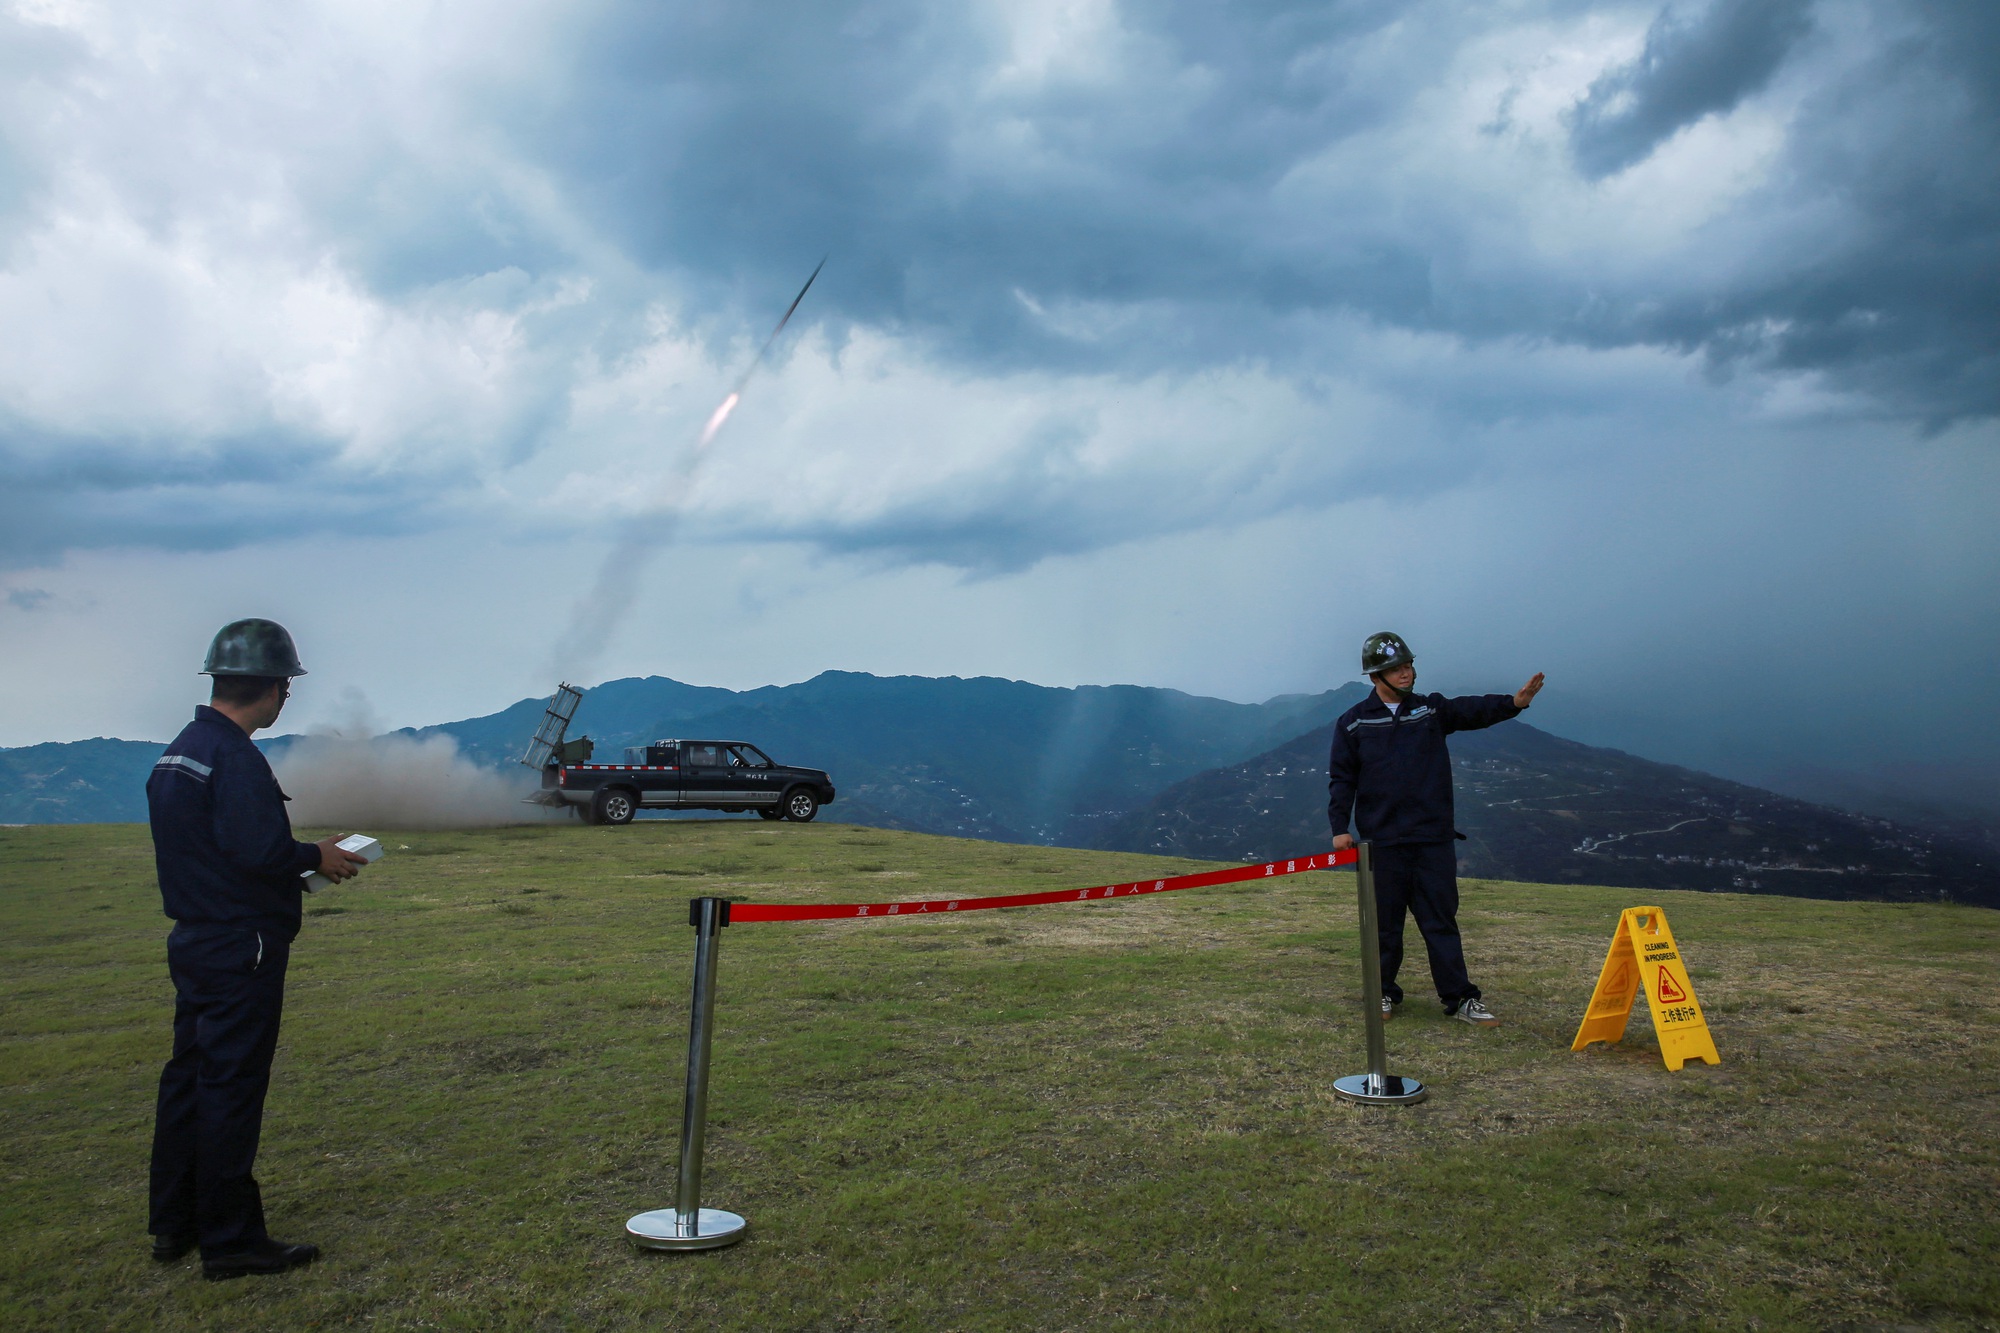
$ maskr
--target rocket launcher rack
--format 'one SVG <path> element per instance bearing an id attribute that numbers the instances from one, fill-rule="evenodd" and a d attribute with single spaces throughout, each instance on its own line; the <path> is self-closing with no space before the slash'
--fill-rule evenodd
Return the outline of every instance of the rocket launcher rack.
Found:
<path id="1" fill-rule="evenodd" d="M 547 705 L 544 716 L 520 763 L 538 770 L 548 763 L 565 741 L 567 728 L 573 718 L 583 693 L 580 689 L 565 682 L 560 684 Z"/>

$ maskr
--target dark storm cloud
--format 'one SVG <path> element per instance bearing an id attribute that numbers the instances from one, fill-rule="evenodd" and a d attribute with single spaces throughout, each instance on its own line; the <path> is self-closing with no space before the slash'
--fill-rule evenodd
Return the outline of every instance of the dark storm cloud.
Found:
<path id="1" fill-rule="evenodd" d="M 1795 253 L 1770 248 L 1734 287 L 1629 310 L 1623 327 L 1591 322 L 1586 336 L 1603 342 L 1635 337 L 1702 352 L 1718 367 L 1826 372 L 1834 384 L 1934 426 L 2000 411 L 2000 105 L 2000 6 L 1970 2 L 1917 4 L 1901 12 L 1914 22 L 1879 52 L 1813 87 L 1793 134 L 1785 184 L 1800 203 L 1820 205 L 1846 221 L 1836 236 Z"/>
<path id="2" fill-rule="evenodd" d="M 1458 54 L 1525 16 L 1486 5 L 1128 5 L 1092 71 L 1009 80 L 1007 35 L 951 6 L 802 7 L 784 20 L 633 5 L 609 7 L 579 50 L 568 100 L 524 134 L 643 264 L 686 272 L 700 301 L 725 305 L 784 286 L 783 276 L 828 248 L 831 317 L 915 333 L 969 365 L 1145 370 L 1251 357 L 1300 366 L 1318 356 L 1310 320 L 1333 312 L 1476 338 L 1553 338 L 1592 347 L 1651 345 L 1701 353 L 1719 370 L 1827 371 L 1889 413 L 1938 422 L 2000 411 L 2000 377 L 1992 374 L 2000 309 L 1993 89 L 2000 72 L 1992 5 L 1888 3 L 1869 10 L 1880 26 L 1802 51 L 1814 21 L 1806 0 L 1719 0 L 1701 12 L 1658 12 L 1638 59 L 1603 69 L 1566 118 L 1580 173 L 1594 179 L 1641 161 L 1679 130 L 1753 101 L 1783 67 L 1806 91 L 1767 182 L 1707 224 L 1687 255 L 1611 277 L 1524 255 L 1496 266 L 1500 230 L 1447 181 L 1406 181 L 1377 156 L 1331 196 L 1301 204 L 1295 182 L 1320 157 L 1407 124 Z M 1799 238 L 1783 219 L 1815 210 L 1826 218 Z M 1080 312 L 1084 334 L 1040 312 Z"/>
<path id="3" fill-rule="evenodd" d="M 920 333 L 981 366 L 1060 365 L 1066 369 L 1195 362 L 1264 350 L 1256 316 L 1345 305 L 1417 317 L 1429 299 L 1426 256 L 1405 241 L 1331 225 L 1296 238 L 1269 200 L 1284 175 L 1316 151 L 1398 115 L 1407 94 L 1347 68 L 1355 45 L 1398 17 L 1391 8 L 1274 6 L 1247 15 L 1199 6 L 1132 7 L 1122 15 L 1136 30 L 1112 41 L 1114 69 L 1008 80 L 1008 34 L 974 10 L 906 3 L 859 7 L 799 6 L 780 23 L 719 10 L 699 16 L 649 5 L 612 6 L 580 52 L 574 99 L 545 123 L 543 155 L 643 263 L 682 269 L 715 300 L 740 299 L 827 249 L 837 258 L 826 279 L 846 318 Z M 1150 302 L 1172 303 L 1107 339 L 1066 336 L 1033 312 L 1039 299 L 1127 309 Z M 1442 33 L 1399 41 L 1416 52 L 1449 49 Z"/>
<path id="4" fill-rule="evenodd" d="M 328 466 L 331 450 L 322 442 L 266 436 L 222 440 L 196 453 L 163 451 L 147 440 L 62 438 L 17 429 L 0 431 L 0 569 L 36 567 L 72 547 L 119 547 L 212 552 L 321 532 L 384 534 L 410 531 L 436 521 L 436 510 L 408 494 L 400 481 L 343 476 Z"/>
<path id="5" fill-rule="evenodd" d="M 1762 90 L 1783 59 L 1810 27 L 1808 0 L 1714 0 L 1704 12 L 1689 18 L 1670 5 L 1648 31 L 1644 50 L 1637 59 L 1598 78 L 1569 116 L 1573 151 L 1580 171 L 1597 179 L 1627 167 L 1649 155 L 1660 142 L 1707 115 L 1729 112 L 1748 95 Z"/>
<path id="6" fill-rule="evenodd" d="M 234 544 L 280 532 L 313 489 L 371 497 L 361 523 L 447 522 L 525 463 L 607 447 L 567 429 L 575 402 L 599 395 L 601 428 L 659 402 L 599 393 L 624 363 L 691 329 L 726 367 L 823 253 L 833 257 L 802 317 L 843 348 L 867 336 L 895 344 L 895 369 L 1051 394 L 1086 379 L 1104 396 L 1248 368 L 1300 387 L 1340 377 L 1425 417 L 1430 439 L 1472 438 L 1477 427 L 1629 413 L 1635 441 L 1664 419 L 1601 356 L 1581 375 L 1562 365 L 1573 350 L 1663 349 L 1703 360 L 1716 377 L 1809 374 L 1828 413 L 1944 425 L 2000 412 L 2000 5 L 1920 0 L 1812 8 L 1807 0 L 1713 0 L 1707 7 L 1474 2 L 951 6 L 901 0 L 752 9 L 611 1 L 551 18 L 531 53 L 514 42 L 394 85 L 394 27 L 320 58 L 311 23 L 255 53 L 306 80 L 295 90 L 200 26 L 156 52 L 89 43 L 6 17 L 0 56 L 0 413 L 29 424 L 0 438 L 0 551 L 16 562 L 101 543 Z M 799 515 L 789 532 L 825 546 L 996 569 L 1127 537 L 1119 506 L 1143 492 L 1191 524 L 1236 512 L 1230 503 L 1173 506 L 1173 494 L 1303 476 L 1288 505 L 1369 490 L 1364 476 L 1314 457 L 1335 452 L 1324 422 L 1210 474 L 1042 472 L 1050 448 L 1030 430 L 958 487 Z M 1639 236 L 1648 209 L 1726 178 L 1743 180 L 1669 241 Z M 295 456 L 260 483 L 224 479 L 245 438 Z M 1481 466 L 1469 444 L 1409 484 L 1445 487 Z M 1457 364 L 1498 348 L 1531 349 L 1501 377 Z M 1705 140 L 1750 123 L 1762 157 Z M 946 389 L 916 428 L 951 438 Z M 1413 334 L 1422 351 L 1367 358 Z"/>

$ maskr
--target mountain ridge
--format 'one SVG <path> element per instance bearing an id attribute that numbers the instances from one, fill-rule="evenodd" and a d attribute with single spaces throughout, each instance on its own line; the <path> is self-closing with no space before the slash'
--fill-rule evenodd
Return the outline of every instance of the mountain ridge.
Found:
<path id="1" fill-rule="evenodd" d="M 1481 731 L 1455 733 L 1450 739 L 1461 872 L 1467 876 L 1541 882 L 1619 884 L 1641 889 L 1729 890 L 1836 899 L 1926 900 L 1938 897 L 2000 908 L 2000 858 L 1977 843 L 1875 817 L 1854 815 L 1704 773 L 1554 736 L 1518 719 Z M 1141 810 L 1065 830 L 1070 845 L 1215 859 L 1260 860 L 1290 854 L 1327 834 L 1326 766 L 1331 730 L 1322 727 L 1241 763 L 1198 774 L 1166 788 Z"/>
<path id="2" fill-rule="evenodd" d="M 1331 721 L 1366 692 L 1360 683 L 1248 705 L 1140 685 L 1049 687 L 997 677 L 922 677 L 827 671 L 805 682 L 737 691 L 653 677 L 626 677 L 586 691 L 570 735 L 591 734 L 600 758 L 617 759 L 625 747 L 671 736 L 751 740 L 780 760 L 829 768 L 841 793 L 826 819 L 992 840 L 1259 860 L 1325 845 L 1325 755 Z M 1489 878 L 1781 892 L 1805 896 L 1948 897 L 2000 907 L 1993 866 L 2000 857 L 1984 843 L 1779 795 L 1727 779 L 1553 736 L 1519 720 L 1453 737 L 1465 873 Z M 143 783 L 162 744 L 102 738 L 0 750 L 0 822 L 119 822 L 145 819 Z M 448 736 L 473 765 L 534 779 L 515 765 L 546 704 L 530 697 L 483 716 L 389 733 L 420 740 Z M 287 734 L 258 742 L 275 757 L 302 738 Z"/>

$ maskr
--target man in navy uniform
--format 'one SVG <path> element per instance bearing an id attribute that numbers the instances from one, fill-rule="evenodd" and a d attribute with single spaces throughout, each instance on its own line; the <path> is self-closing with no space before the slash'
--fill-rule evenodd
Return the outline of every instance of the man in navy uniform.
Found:
<path id="1" fill-rule="evenodd" d="M 1544 676 L 1538 672 L 1514 695 L 1450 697 L 1414 694 L 1416 674 L 1412 652 L 1400 636 L 1385 632 L 1369 636 L 1362 650 L 1362 669 L 1375 685 L 1370 696 L 1337 719 L 1331 748 L 1329 813 L 1336 851 L 1356 845 L 1349 823 L 1368 842 L 1377 902 L 1383 1017 L 1390 1017 L 1404 996 L 1396 980 L 1402 959 L 1405 914 L 1414 914 L 1426 946 L 1433 983 L 1448 1015 L 1489 1028 L 1500 1023 L 1468 976 L 1457 920 L 1456 838 L 1451 768 L 1445 737 L 1452 732 L 1481 729 L 1520 715 L 1543 686 Z"/>
<path id="2" fill-rule="evenodd" d="M 330 838 L 316 844 L 294 841 L 279 783 L 251 735 L 277 721 L 293 678 L 305 674 L 288 631 L 268 619 L 234 621 L 215 636 L 202 672 L 212 677 L 212 697 L 157 761 L 146 788 L 164 912 L 176 922 L 166 945 L 175 995 L 173 1050 L 160 1078 L 151 1166 L 150 1226 L 154 1259 L 173 1263 L 199 1244 L 205 1278 L 215 1280 L 285 1271 L 318 1258 L 316 1246 L 275 1242 L 266 1229 L 258 1186 L 252 1174 L 280 1020 L 289 947 L 301 924 L 302 875 L 315 870 L 338 883 L 365 865 Z"/>

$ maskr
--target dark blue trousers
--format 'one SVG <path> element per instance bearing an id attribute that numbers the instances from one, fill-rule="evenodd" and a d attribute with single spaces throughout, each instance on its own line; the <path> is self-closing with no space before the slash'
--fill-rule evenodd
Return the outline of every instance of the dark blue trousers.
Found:
<path id="1" fill-rule="evenodd" d="M 272 932 L 217 925 L 177 924 L 168 939 L 169 970 L 176 990 L 173 1050 L 159 1081 L 151 1170 L 150 1231 L 156 1235 L 195 1235 L 206 1258 L 267 1239 L 260 1192 L 252 1171 L 258 1149 L 263 1109 L 279 1030 L 289 944 Z"/>
<path id="2" fill-rule="evenodd" d="M 1462 1000 L 1480 997 L 1481 991 L 1469 979 L 1456 917 L 1459 900 L 1456 877 L 1456 851 L 1452 842 L 1371 847 L 1371 866 L 1374 874 L 1383 993 L 1399 1003 L 1405 996 L 1396 979 L 1404 956 L 1404 928 L 1406 912 L 1414 916 L 1426 947 L 1433 984 L 1448 1012 L 1455 1012 Z"/>

